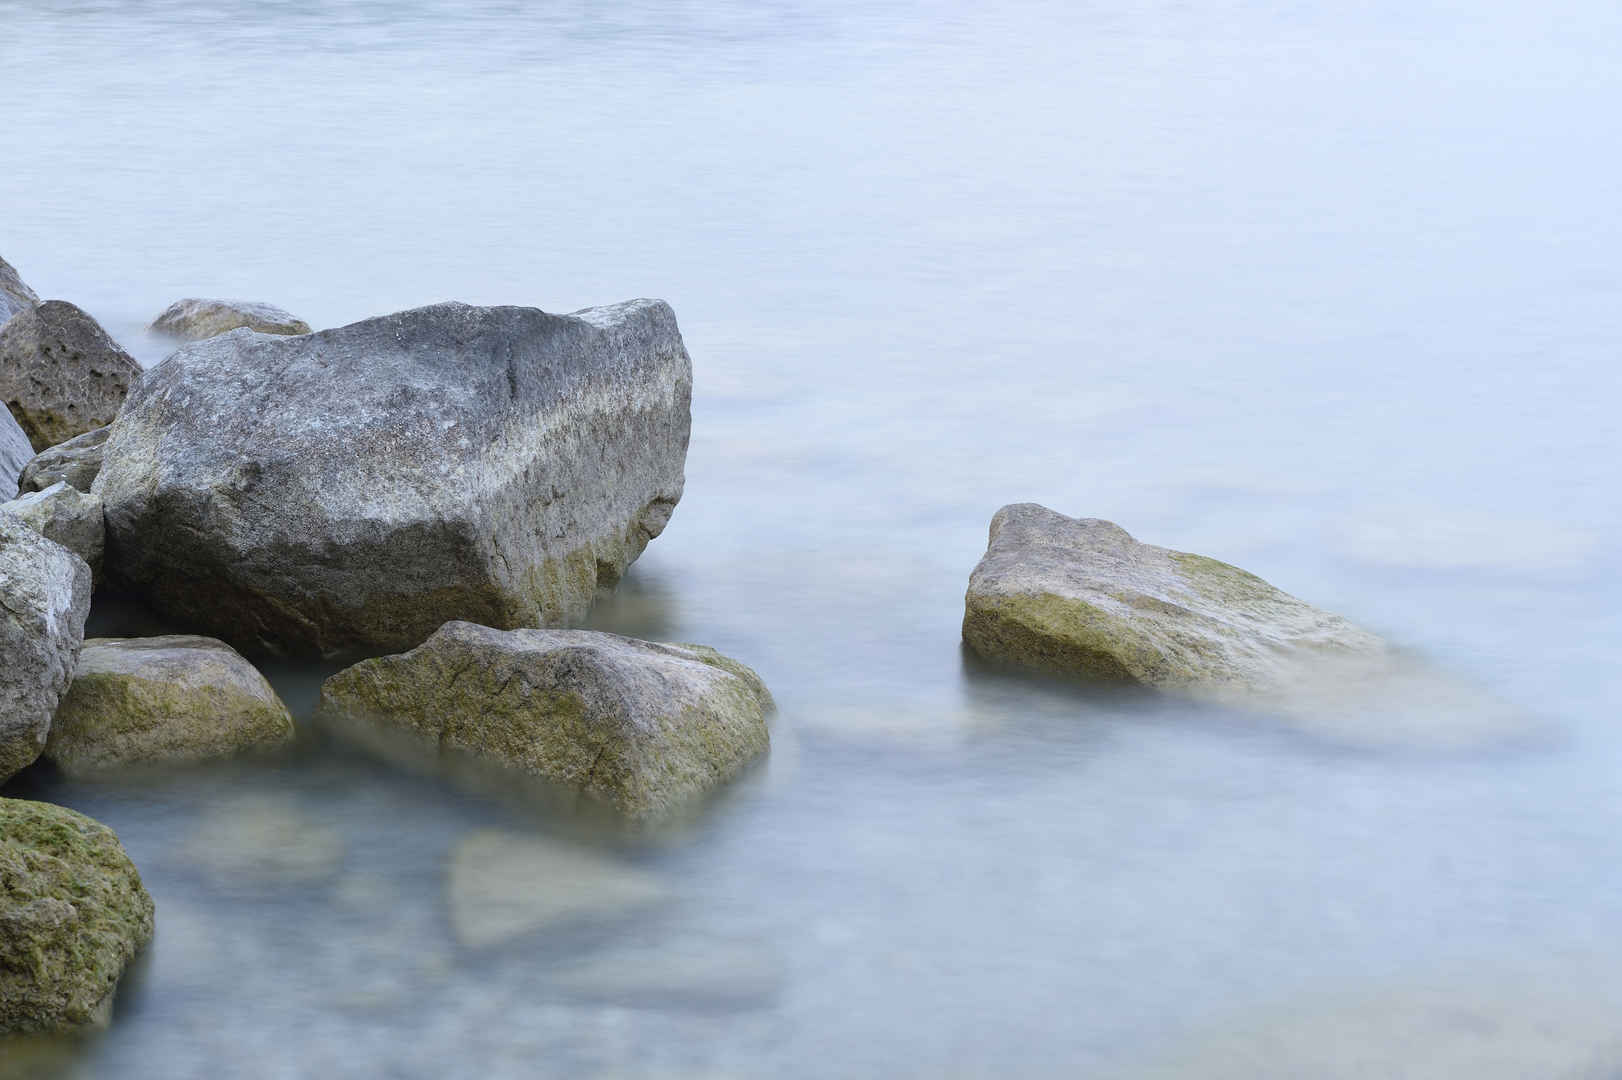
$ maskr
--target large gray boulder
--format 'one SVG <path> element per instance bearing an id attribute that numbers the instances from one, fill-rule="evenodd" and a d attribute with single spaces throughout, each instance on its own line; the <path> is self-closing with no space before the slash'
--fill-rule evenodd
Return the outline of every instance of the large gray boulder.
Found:
<path id="1" fill-rule="evenodd" d="M 62 1031 L 105 1023 L 109 1019 L 115 990 L 129 961 L 152 936 L 154 907 L 134 867 L 112 830 L 74 811 L 44 803 L 0 798 L 0 1036 L 10 1033 Z"/>
<path id="2" fill-rule="evenodd" d="M 56 707 L 70 684 L 82 642 L 92 589 L 90 568 L 84 561 L 9 514 L 0 514 L 0 783 L 35 760 L 42 751 Z"/>
<path id="3" fill-rule="evenodd" d="M 995 663 L 1121 686 L 1141 686 L 1285 716 L 1298 728 L 1335 741 L 1390 748 L 1456 749 L 1538 736 L 1540 725 L 1527 715 L 1334 614 L 1315 608 L 1241 569 L 1209 558 L 1140 543 L 1108 520 L 1071 518 L 1034 503 L 1002 507 L 992 519 L 988 549 L 969 579 L 962 630 L 964 642 L 977 654 Z"/>
<path id="4" fill-rule="evenodd" d="M 151 325 L 152 330 L 188 340 L 202 340 L 240 328 L 277 335 L 298 335 L 311 333 L 311 326 L 280 308 L 269 304 L 250 301 L 188 298 L 180 300 L 169 306 Z"/>
<path id="5" fill-rule="evenodd" d="M 0 502 L 18 493 L 23 475 L 34 454 L 31 442 L 8 410 L 0 410 Z"/>
<path id="6" fill-rule="evenodd" d="M 67 775 L 90 775 L 133 765 L 176 764 L 228 757 L 242 752 L 273 747 L 291 741 L 295 730 L 289 711 L 260 672 L 226 643 L 204 637 L 173 635 L 142 638 L 97 638 L 85 640 L 72 682 L 55 715 L 44 754 Z"/>
<path id="7" fill-rule="evenodd" d="M 88 493 L 101 468 L 105 443 L 111 428 L 104 425 L 40 452 L 32 457 L 21 471 L 18 487 L 22 493 L 43 490 L 59 482 L 66 482 L 79 491 Z M 26 436 L 22 436 L 24 444 L 28 446 Z"/>
<path id="8" fill-rule="evenodd" d="M 0 503 L 0 513 L 9 513 L 22 520 L 43 536 L 58 543 L 80 557 L 90 566 L 94 580 L 100 577 L 104 548 L 104 523 L 100 498 L 82 492 L 62 481 L 42 491 L 27 492 L 8 502 Z"/>
<path id="9" fill-rule="evenodd" d="M 559 624 L 584 615 L 599 584 L 611 584 L 664 527 L 681 494 L 690 424 L 691 365 L 669 306 L 661 301 L 639 300 L 564 316 L 527 308 L 439 304 L 294 338 L 240 330 L 182 347 L 146 375 L 113 426 L 96 486 L 107 512 L 110 574 L 143 593 L 152 605 L 252 651 L 329 656 L 416 645 L 448 618 L 501 627 Z"/>
<path id="10" fill-rule="evenodd" d="M 70 303 L 53 299 L 22 311 L 0 328 L 0 396 L 38 452 L 112 421 L 132 385 L 141 378 L 142 367 L 113 341 L 93 318 Z"/>
<path id="11" fill-rule="evenodd" d="M 40 302 L 38 295 L 25 283 L 12 265 L 0 257 L 0 325 L 4 324 L 14 315 L 23 310 L 37 306 Z"/>
<path id="12" fill-rule="evenodd" d="M 746 667 L 705 647 L 660 644 L 584 630 L 500 630 L 452 621 L 411 652 L 364 661 L 332 677 L 323 685 L 317 719 L 388 755 L 427 759 L 470 757 L 565 785 L 639 819 L 663 813 L 727 781 L 769 746 L 765 717 L 772 700 L 758 677 Z"/>

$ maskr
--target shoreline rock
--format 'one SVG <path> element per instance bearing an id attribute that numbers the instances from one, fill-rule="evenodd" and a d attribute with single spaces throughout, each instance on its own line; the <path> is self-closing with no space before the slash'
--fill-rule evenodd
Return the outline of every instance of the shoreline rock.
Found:
<path id="1" fill-rule="evenodd" d="M 22 311 L 37 306 L 40 302 L 39 296 L 21 278 L 16 269 L 0 257 L 0 325 L 4 325 L 12 317 Z"/>
<path id="2" fill-rule="evenodd" d="M 84 561 L 10 514 L 0 514 L 0 588 L 4 593 L 4 604 L 0 604 L 0 783 L 33 762 L 42 752 L 58 704 L 68 689 L 80 651 L 92 592 L 91 570 Z"/>
<path id="3" fill-rule="evenodd" d="M 0 328 L 0 395 L 37 453 L 112 421 L 133 385 L 142 378 L 142 368 L 87 313 L 66 301 L 50 300 L 18 313 Z"/>
<path id="4" fill-rule="evenodd" d="M 755 673 L 711 650 L 651 643 L 597 632 L 573 630 L 500 630 L 452 621 L 412 652 L 365 661 L 333 676 L 323 685 L 316 719 L 387 756 L 405 755 L 429 763 L 462 754 L 559 784 L 610 805 L 631 818 L 651 818 L 690 801 L 728 781 L 769 747 L 765 716 L 771 701 Z"/>
<path id="5" fill-rule="evenodd" d="M 149 329 L 189 341 L 204 340 L 241 327 L 258 332 L 279 335 L 299 335 L 311 333 L 310 325 L 280 308 L 269 304 L 252 301 L 188 298 L 174 302 L 154 320 Z"/>
<path id="6" fill-rule="evenodd" d="M 110 432 L 110 425 L 104 425 L 34 454 L 30 446 L 32 456 L 21 470 L 18 483 L 20 493 L 43 490 L 58 482 L 66 482 L 75 489 L 88 494 L 102 466 L 104 445 Z"/>
<path id="7" fill-rule="evenodd" d="M 85 561 L 91 568 L 93 585 L 100 577 L 103 559 L 105 534 L 102 507 L 99 499 L 79 491 L 65 482 L 59 482 L 44 490 L 27 492 L 8 502 L 0 503 L 0 512 L 9 513 L 23 521 L 44 537 L 61 545 Z"/>
<path id="8" fill-rule="evenodd" d="M 28 466 L 35 456 L 31 442 L 8 409 L 0 410 L 0 497 L 0 501 L 6 501 L 16 496 L 22 489 L 22 481 Z"/>
<path id="9" fill-rule="evenodd" d="M 44 755 L 69 776 L 91 775 L 134 765 L 177 764 L 229 757 L 245 751 L 269 748 L 291 741 L 295 728 L 289 711 L 259 671 L 223 642 L 203 637 L 172 635 L 142 638 L 91 638 L 83 643 L 73 681 L 55 713 Z"/>
<path id="10" fill-rule="evenodd" d="M 153 934 L 154 905 L 116 835 L 107 827 L 73 811 L 45 803 L 0 798 L 0 1033 L 61 1031 L 104 1024 L 110 1017 L 111 1005 L 125 967 Z"/>
<path id="11" fill-rule="evenodd" d="M 184 346 L 146 374 L 114 423 L 95 488 L 107 507 L 109 576 L 143 595 L 153 607 L 255 653 L 339 657 L 415 646 L 449 618 L 507 627 L 561 624 L 585 615 L 599 585 L 611 585 L 666 523 L 682 491 L 690 422 L 691 364 L 668 304 L 644 299 L 563 316 L 526 308 L 439 304 L 298 337 L 278 337 L 241 330 Z"/>

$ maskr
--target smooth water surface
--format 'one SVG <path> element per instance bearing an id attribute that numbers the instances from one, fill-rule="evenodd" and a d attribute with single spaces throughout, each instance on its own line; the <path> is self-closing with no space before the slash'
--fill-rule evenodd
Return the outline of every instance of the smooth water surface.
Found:
<path id="1" fill-rule="evenodd" d="M 323 327 L 444 298 L 569 310 L 644 294 L 673 303 L 697 370 L 687 496 L 592 626 L 719 647 L 758 668 L 779 700 L 771 760 L 690 820 L 648 836 L 395 772 L 311 737 L 286 759 L 94 786 L 30 775 L 9 790 L 82 808 L 119 831 L 158 903 L 158 932 L 105 1035 L 79 1046 L 0 1044 L 22 1075 L 186 1078 L 316 1076 L 1586 1076 L 1617 1068 L 1622 941 L 1619 505 L 1618 102 L 1622 16 L 1613 4 L 1431 3 L 751 3 L 0 3 L 0 251 L 43 296 L 73 299 L 149 365 L 166 351 L 141 328 L 174 298 L 219 295 L 272 301 Z M 1547 731 L 1532 743 L 1437 752 L 1369 717 L 1367 742 L 1319 740 L 1250 718 L 1168 702 L 1124 701 L 982 673 L 958 645 L 963 589 L 999 505 L 1027 500 L 1118 522 L 1143 540 L 1227 559 L 1384 633 L 1539 717 Z M 309 707 L 320 672 L 272 671 L 296 711 Z"/>

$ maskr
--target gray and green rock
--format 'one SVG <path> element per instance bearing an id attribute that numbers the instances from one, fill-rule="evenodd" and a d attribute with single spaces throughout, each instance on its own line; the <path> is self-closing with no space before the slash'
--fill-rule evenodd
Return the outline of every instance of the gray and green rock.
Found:
<path id="1" fill-rule="evenodd" d="M 411 652 L 364 661 L 330 678 L 323 686 L 317 718 L 386 754 L 431 759 L 466 756 L 561 784 L 639 819 L 666 812 L 731 779 L 769 746 L 765 716 L 772 703 L 755 673 L 709 649 L 652 643 L 598 632 L 574 630 L 500 630 L 452 621 Z"/>
<path id="2" fill-rule="evenodd" d="M 12 515 L 0 513 L 0 783 L 34 761 L 42 751 L 58 704 L 71 682 L 81 646 L 92 593 L 91 570 L 84 561 Z"/>
<path id="3" fill-rule="evenodd" d="M 56 712 L 44 754 L 68 775 L 85 775 L 134 765 L 180 763 L 228 757 L 249 750 L 269 748 L 289 741 L 295 732 L 289 711 L 257 669 L 222 641 L 196 636 L 161 636 L 145 638 L 91 638 L 84 642 L 72 684 Z"/>
<path id="4" fill-rule="evenodd" d="M 111 427 L 104 425 L 33 455 L 21 470 L 19 485 L 21 493 L 43 490 L 58 482 L 65 482 L 81 492 L 89 493 L 102 465 L 104 446 Z"/>
<path id="5" fill-rule="evenodd" d="M 62 481 L 44 490 L 27 492 L 8 502 L 0 503 L 0 513 L 9 513 L 22 520 L 43 536 L 67 548 L 89 564 L 94 578 L 99 578 L 103 559 L 105 531 L 100 499 L 82 492 Z"/>
<path id="6" fill-rule="evenodd" d="M 132 386 L 141 379 L 142 367 L 112 340 L 91 316 L 66 301 L 50 300 L 19 312 L 0 328 L 0 397 L 39 452 L 112 421 Z"/>
<path id="7" fill-rule="evenodd" d="M 558 625 L 584 615 L 599 584 L 612 584 L 666 523 L 682 491 L 690 422 L 691 364 L 668 304 L 639 300 L 560 316 L 529 308 L 439 304 L 293 338 L 239 330 L 182 347 L 145 375 L 114 424 L 95 487 L 107 510 L 110 578 L 123 582 L 161 611 L 224 638 L 245 651 L 332 657 L 416 646 L 448 618 L 501 627 Z"/>
<path id="8" fill-rule="evenodd" d="M 0 798 L 0 1033 L 55 1031 L 106 1023 L 119 979 L 128 963 L 152 936 L 154 907 L 133 865 L 112 830 L 76 812 L 45 803 Z"/>
<path id="9" fill-rule="evenodd" d="M 188 340 L 203 340 L 241 327 L 267 334 L 298 335 L 311 333 L 311 326 L 281 308 L 261 302 L 233 300 L 187 298 L 177 301 L 162 312 L 151 325 L 152 330 Z"/>

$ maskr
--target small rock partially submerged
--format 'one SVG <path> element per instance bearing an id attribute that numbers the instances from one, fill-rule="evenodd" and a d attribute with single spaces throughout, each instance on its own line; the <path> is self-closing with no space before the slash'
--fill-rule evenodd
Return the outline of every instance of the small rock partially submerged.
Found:
<path id="1" fill-rule="evenodd" d="M 260 672 L 225 643 L 205 637 L 176 635 L 144 638 L 91 638 L 84 642 L 72 684 L 56 712 L 44 754 L 68 775 L 85 775 L 138 764 L 181 763 L 228 757 L 245 751 L 272 747 L 290 741 L 295 731 L 290 713 Z"/>
<path id="2" fill-rule="evenodd" d="M 0 502 L 18 493 L 28 464 L 34 456 L 34 451 L 31 443 L 8 409 L 2 409 L 0 413 Z"/>
<path id="3" fill-rule="evenodd" d="M 40 302 L 38 295 L 25 283 L 12 265 L 0 257 L 0 326 L 13 316 L 23 310 L 37 306 Z"/>
<path id="4" fill-rule="evenodd" d="M 127 964 L 152 936 L 154 908 L 136 870 L 113 832 L 91 819 L 56 805 L 0 798 L 0 1033 L 64 1030 L 106 1022 L 118 982 Z"/>
<path id="5" fill-rule="evenodd" d="M 0 513 L 10 513 L 26 523 L 41 535 L 61 545 L 80 557 L 91 567 L 93 579 L 99 579 L 103 559 L 105 531 L 100 499 L 82 492 L 64 482 L 59 482 L 42 491 L 30 491 L 9 502 L 0 503 Z"/>
<path id="6" fill-rule="evenodd" d="M 584 615 L 599 584 L 610 585 L 664 527 L 681 493 L 690 422 L 691 364 L 668 304 L 647 299 L 559 316 L 528 308 L 440 304 L 293 338 L 236 331 L 182 347 L 144 376 L 113 426 L 96 488 L 107 506 L 109 573 L 161 611 L 250 651 L 331 657 L 413 647 L 451 617 L 508 627 L 559 624 Z"/>
<path id="7" fill-rule="evenodd" d="M 240 328 L 246 328 L 257 332 L 281 335 L 299 335 L 311 333 L 311 326 L 281 308 L 265 303 L 251 301 L 189 298 L 173 302 L 151 325 L 151 329 L 187 340 L 202 340 Z"/>
<path id="8" fill-rule="evenodd" d="M 962 630 L 964 642 L 978 655 L 998 663 L 1113 685 L 1147 687 L 1198 698 L 1286 713 L 1296 726 L 1337 741 L 1450 749 L 1529 736 L 1536 727 L 1526 715 L 1404 653 L 1340 616 L 1315 608 L 1237 567 L 1213 559 L 1144 544 L 1108 520 L 1071 518 L 1034 503 L 1004 506 L 992 519 L 988 549 L 969 579 Z"/>
<path id="9" fill-rule="evenodd" d="M 142 369 L 87 313 L 65 301 L 51 300 L 18 313 L 0 329 L 0 396 L 38 452 L 112 421 L 132 386 L 141 379 Z"/>
<path id="10" fill-rule="evenodd" d="M 201 871 L 218 889 L 254 891 L 274 886 L 308 885 L 335 877 L 343 863 L 347 843 L 341 831 L 311 814 L 291 794 L 255 793 L 231 797 L 203 811 L 197 825 L 180 845 L 181 861 Z"/>
<path id="11" fill-rule="evenodd" d="M 769 746 L 765 715 L 772 703 L 757 675 L 744 666 L 704 647 L 665 645 L 583 630 L 496 630 L 464 622 L 450 622 L 409 653 L 364 661 L 332 677 L 323 685 L 317 718 L 386 754 L 406 753 L 429 759 L 463 754 L 568 786 L 638 818 L 662 813 L 729 780 Z"/>
<path id="12" fill-rule="evenodd" d="M 19 487 L 21 492 L 44 490 L 57 482 L 65 482 L 81 492 L 89 493 L 102 466 L 104 446 L 111 428 L 104 425 L 42 451 L 30 458 L 20 472 Z M 5 437 L 0 431 L 0 441 Z"/>
<path id="13" fill-rule="evenodd" d="M 545 839 L 494 829 L 478 829 L 458 842 L 450 862 L 447 885 L 451 923 L 458 942 L 468 948 L 488 948 L 539 930 L 622 918 L 666 898 L 666 889 L 658 879 L 644 871 Z"/>
<path id="14" fill-rule="evenodd" d="M 0 783 L 36 759 L 44 747 L 53 715 L 70 684 L 80 649 L 92 591 L 91 570 L 84 561 L 10 514 L 0 514 L 0 639 Z"/>

